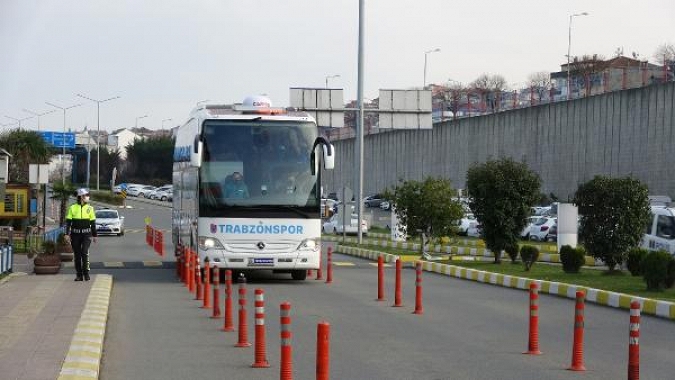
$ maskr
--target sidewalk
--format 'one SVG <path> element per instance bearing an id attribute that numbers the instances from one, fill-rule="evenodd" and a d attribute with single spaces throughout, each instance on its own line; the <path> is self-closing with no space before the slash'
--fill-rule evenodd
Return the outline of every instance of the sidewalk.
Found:
<path id="1" fill-rule="evenodd" d="M 40 275 L 21 273 L 15 273 L 0 280 L 0 379 L 27 380 L 70 378 L 59 374 L 69 373 L 83 375 L 76 378 L 98 378 L 98 367 L 107 317 L 107 306 L 109 302 L 111 278 L 107 275 L 94 275 L 89 282 L 74 282 L 73 274 Z M 88 346 L 84 350 L 88 365 L 86 369 L 65 371 L 69 364 L 73 362 L 73 353 L 77 352 L 81 357 L 82 345 Z M 89 337 L 85 343 L 77 343 L 74 338 L 84 329 Z M 107 295 L 99 290 L 102 286 L 107 287 Z M 95 363 L 95 376 L 90 376 L 94 371 L 89 368 Z M 93 308 L 96 315 L 90 317 Z M 89 324 L 83 329 L 83 321 Z M 91 328 L 91 323 L 95 324 L 96 329 Z M 104 311 L 100 303 L 105 305 Z"/>

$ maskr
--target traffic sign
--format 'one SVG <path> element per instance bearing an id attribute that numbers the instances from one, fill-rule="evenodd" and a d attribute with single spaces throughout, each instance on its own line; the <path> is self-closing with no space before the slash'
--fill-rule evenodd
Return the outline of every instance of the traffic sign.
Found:
<path id="1" fill-rule="evenodd" d="M 40 134 L 47 143 L 55 147 L 60 148 L 75 148 L 75 133 L 71 132 L 63 132 L 43 131 L 39 131 Z"/>

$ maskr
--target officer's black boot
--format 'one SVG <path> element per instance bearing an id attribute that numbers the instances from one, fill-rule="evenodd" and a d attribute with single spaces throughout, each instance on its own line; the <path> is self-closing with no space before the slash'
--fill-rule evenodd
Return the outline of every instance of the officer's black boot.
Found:
<path id="1" fill-rule="evenodd" d="M 73 281 L 83 281 L 83 278 L 82 274 L 77 274 L 75 280 Z"/>
<path id="2" fill-rule="evenodd" d="M 89 281 L 90 279 L 89 273 L 87 272 L 85 272 L 84 275 L 84 279 L 85 281 Z"/>

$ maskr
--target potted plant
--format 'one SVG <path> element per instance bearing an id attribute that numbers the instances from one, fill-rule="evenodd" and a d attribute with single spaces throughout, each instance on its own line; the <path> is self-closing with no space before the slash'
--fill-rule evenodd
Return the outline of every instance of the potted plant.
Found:
<path id="1" fill-rule="evenodd" d="M 65 262 L 69 262 L 73 261 L 74 257 L 74 253 L 71 245 L 69 240 L 66 239 L 65 233 L 59 233 L 56 244 L 56 252 L 60 255 L 60 260 Z"/>
<path id="2" fill-rule="evenodd" d="M 52 241 L 44 241 L 42 244 L 43 251 L 39 253 L 37 257 L 34 260 L 34 270 L 35 274 L 57 274 L 60 270 L 61 264 L 61 260 L 60 256 L 56 252 L 56 242 Z"/>

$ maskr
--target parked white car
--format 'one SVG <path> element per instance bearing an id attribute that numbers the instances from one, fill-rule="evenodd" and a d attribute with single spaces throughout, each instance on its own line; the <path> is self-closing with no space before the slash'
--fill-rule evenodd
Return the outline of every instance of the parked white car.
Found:
<path id="1" fill-rule="evenodd" d="M 557 218 L 545 217 L 541 217 L 529 228 L 529 239 L 536 241 L 546 241 L 551 227 L 557 223 Z"/>
<path id="2" fill-rule="evenodd" d="M 470 228 L 472 222 L 476 222 L 476 224 L 477 224 L 475 216 L 471 213 L 466 213 L 458 222 L 457 227 L 457 231 L 458 235 L 460 235 L 467 236 L 468 234 L 469 226 Z"/>
<path id="3" fill-rule="evenodd" d="M 358 225 L 357 223 L 358 217 L 356 213 L 352 213 L 347 223 L 343 229 L 343 216 L 339 214 L 336 214 L 331 217 L 325 222 L 323 223 L 322 230 L 323 233 L 329 233 L 342 234 L 344 230 L 346 234 L 358 234 Z M 362 218 L 362 225 L 361 229 L 363 234 L 367 234 L 368 230 L 368 225 L 366 220 Z"/>
<path id="4" fill-rule="evenodd" d="M 159 192 L 155 194 L 155 199 L 157 199 L 163 201 L 172 201 L 173 197 L 173 188 L 170 188 L 163 191 Z"/>
<path id="5" fill-rule="evenodd" d="M 132 187 L 128 189 L 127 194 L 130 196 L 145 198 L 149 193 L 155 189 L 155 187 L 153 186 L 143 186 L 139 187 Z"/>
<path id="6" fill-rule="evenodd" d="M 521 238 L 528 240 L 529 240 L 530 232 L 531 227 L 540 219 L 543 218 L 540 216 L 529 216 L 531 217 L 527 217 L 525 226 L 521 232 Z"/>
<path id="7" fill-rule="evenodd" d="M 482 237 L 482 231 L 480 223 L 476 220 L 474 220 L 469 223 L 469 226 L 467 230 L 467 236 L 474 237 Z"/>
<path id="8" fill-rule="evenodd" d="M 173 185 L 164 185 L 154 189 L 154 190 L 149 193 L 146 197 L 150 199 L 155 199 L 159 200 L 160 198 L 159 194 L 167 191 L 168 190 L 173 188 Z"/>

